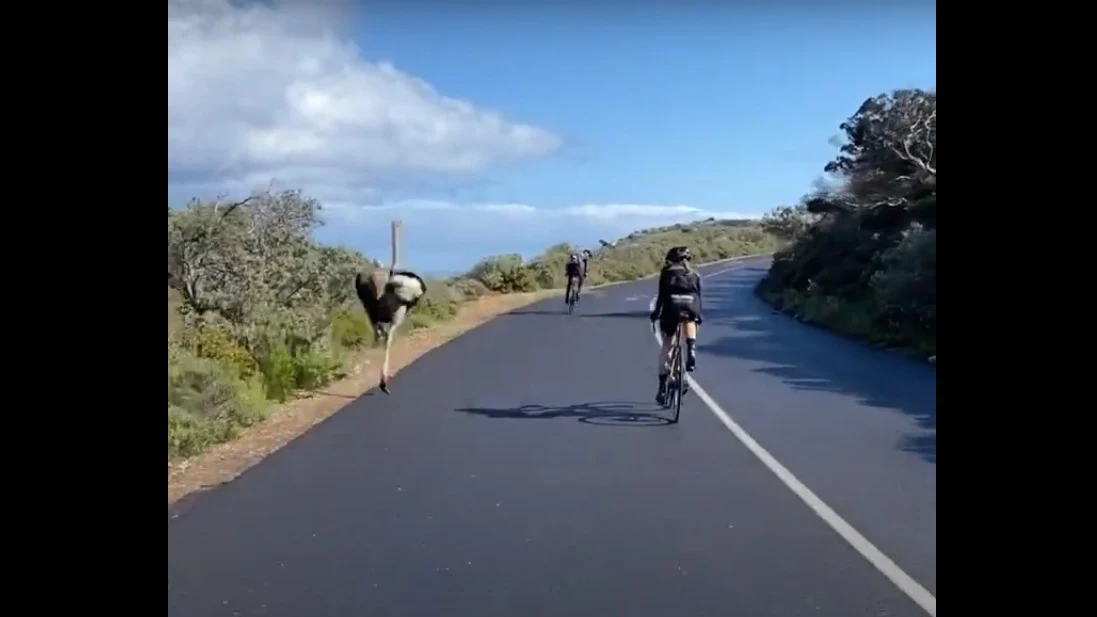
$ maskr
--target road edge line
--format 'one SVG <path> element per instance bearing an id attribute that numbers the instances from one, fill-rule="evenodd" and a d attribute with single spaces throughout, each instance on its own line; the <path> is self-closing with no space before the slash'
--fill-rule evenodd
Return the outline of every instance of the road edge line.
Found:
<path id="1" fill-rule="evenodd" d="M 931 592 L 918 582 L 838 514 L 763 447 L 720 406 L 691 375 L 686 374 L 687 382 L 718 420 L 765 466 L 819 517 L 873 566 L 932 617 L 936 617 L 936 598 Z M 744 266 L 737 266 L 701 276 L 707 278 L 740 269 Z M 662 334 L 655 328 L 654 337 L 658 345 L 662 345 Z M 655 297 L 649 301 L 649 310 L 654 310 Z"/>

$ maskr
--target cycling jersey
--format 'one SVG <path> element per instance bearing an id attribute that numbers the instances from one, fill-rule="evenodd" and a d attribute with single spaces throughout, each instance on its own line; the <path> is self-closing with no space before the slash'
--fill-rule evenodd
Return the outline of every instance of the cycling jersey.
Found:
<path id="1" fill-rule="evenodd" d="M 666 265 L 660 273 L 659 286 L 656 303 L 652 315 L 653 320 L 664 316 L 663 308 L 668 304 L 690 313 L 693 319 L 701 319 L 702 299 L 701 276 L 684 262 Z"/>

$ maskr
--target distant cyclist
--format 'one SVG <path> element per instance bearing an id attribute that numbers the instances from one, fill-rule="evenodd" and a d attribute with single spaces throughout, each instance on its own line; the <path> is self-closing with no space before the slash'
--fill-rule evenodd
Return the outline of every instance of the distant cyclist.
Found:
<path id="1" fill-rule="evenodd" d="M 565 267 L 565 271 L 567 282 L 565 297 L 565 303 L 568 303 L 573 286 L 575 287 L 575 300 L 578 301 L 582 285 L 582 281 L 585 275 L 586 261 L 580 253 L 572 253 L 567 260 Z"/>
<path id="2" fill-rule="evenodd" d="M 593 256 L 592 252 L 588 249 L 584 249 L 580 254 L 582 261 L 582 270 L 580 286 L 580 290 L 588 275 L 588 261 Z"/>
<path id="3" fill-rule="evenodd" d="M 655 306 L 650 316 L 652 323 L 658 321 L 663 342 L 659 354 L 659 383 L 656 399 L 659 404 L 664 404 L 667 391 L 667 381 L 670 370 L 670 361 L 673 348 L 673 337 L 680 322 L 684 322 L 684 332 L 687 354 L 685 365 L 687 371 L 695 371 L 696 363 L 695 346 L 698 326 L 703 322 L 701 276 L 689 265 L 693 255 L 688 247 L 680 246 L 669 250 L 665 258 L 664 266 L 660 274 L 658 292 Z"/>

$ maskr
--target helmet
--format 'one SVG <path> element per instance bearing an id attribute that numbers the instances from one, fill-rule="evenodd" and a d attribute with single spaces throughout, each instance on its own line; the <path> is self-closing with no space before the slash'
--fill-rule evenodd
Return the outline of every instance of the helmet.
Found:
<path id="1" fill-rule="evenodd" d="M 579 255 L 575 253 L 572 253 L 569 257 L 569 263 L 579 263 L 580 259 Z"/>
<path id="2" fill-rule="evenodd" d="M 665 261 L 668 263 L 678 263 L 683 261 L 692 260 L 692 255 L 690 249 L 684 246 L 678 246 L 670 249 L 666 255 Z"/>
<path id="3" fill-rule="evenodd" d="M 592 257 L 592 251 L 589 249 L 584 249 L 582 252 L 583 257 L 587 258 L 588 259 Z"/>

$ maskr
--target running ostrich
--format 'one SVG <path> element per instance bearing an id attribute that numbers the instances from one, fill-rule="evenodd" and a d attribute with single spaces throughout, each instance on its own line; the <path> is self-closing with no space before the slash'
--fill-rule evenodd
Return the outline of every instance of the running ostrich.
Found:
<path id="1" fill-rule="evenodd" d="M 426 293 L 426 282 L 413 272 L 400 270 L 389 270 L 387 280 L 384 274 L 378 270 L 364 277 L 362 271 L 356 275 L 355 284 L 357 294 L 373 326 L 375 336 L 385 343 L 384 359 L 380 379 L 380 390 L 389 395 L 388 385 L 390 352 L 396 329 L 403 323 L 408 313 Z"/>

